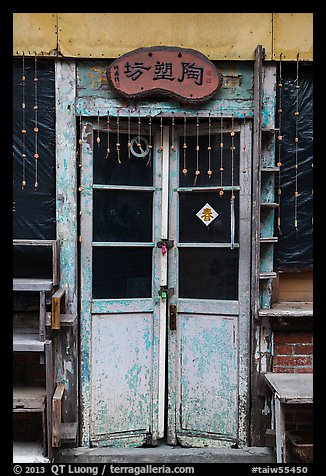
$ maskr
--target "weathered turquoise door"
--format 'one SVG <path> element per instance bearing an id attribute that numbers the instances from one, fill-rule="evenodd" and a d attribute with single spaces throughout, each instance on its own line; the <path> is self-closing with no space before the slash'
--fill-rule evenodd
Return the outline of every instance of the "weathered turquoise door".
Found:
<path id="1" fill-rule="evenodd" d="M 217 118 L 213 127 L 208 128 L 208 119 L 202 119 L 199 133 L 193 117 L 187 124 L 186 150 L 182 117 L 171 130 L 168 119 L 152 128 L 152 136 L 147 126 L 142 126 L 141 150 L 137 145 L 139 138 L 137 127 L 130 130 L 125 118 L 108 136 L 105 123 L 90 118 L 83 121 L 83 136 L 81 178 L 81 356 L 83 445 L 138 446 L 146 442 L 156 444 L 158 439 L 167 438 L 168 443 L 189 446 L 215 446 L 247 443 L 250 282 L 251 137 L 250 125 L 225 119 L 222 138 Z M 221 140 L 224 144 L 224 164 L 221 165 Z M 131 138 L 133 150 L 129 155 L 127 145 Z"/>
<path id="2" fill-rule="evenodd" d="M 90 119 L 83 122 L 83 137 L 81 177 L 81 356 L 83 445 L 138 446 L 146 442 L 155 443 L 162 430 L 159 426 L 160 413 L 164 399 L 164 367 L 160 368 L 163 337 L 160 319 L 160 309 L 163 303 L 165 324 L 165 302 L 158 293 L 164 276 L 161 271 L 162 263 L 162 252 L 155 244 L 162 238 L 162 225 L 162 181 L 163 153 L 157 153 L 158 143 L 155 133 L 148 142 L 148 128 L 141 131 L 146 137 L 137 137 L 137 143 L 141 140 L 141 151 L 133 139 L 136 135 L 135 129 L 127 130 L 126 121 L 120 126 L 110 126 L 115 130 L 108 135 L 105 123 Z M 131 138 L 132 153 L 128 153 L 128 142 Z"/>
<path id="3" fill-rule="evenodd" d="M 186 446 L 228 446 L 236 444 L 248 444 L 249 340 L 250 307 L 251 183 L 251 126 L 244 121 L 238 122 L 228 119 L 223 122 L 223 131 L 215 127 L 221 121 L 214 119 L 215 129 L 203 119 L 191 131 L 188 126 L 186 140 L 181 129 L 177 158 L 170 160 L 170 210 L 169 219 L 170 239 L 174 240 L 174 247 L 169 252 L 169 285 L 175 289 L 169 304 L 168 345 L 168 442 L 172 444 L 180 443 Z"/>

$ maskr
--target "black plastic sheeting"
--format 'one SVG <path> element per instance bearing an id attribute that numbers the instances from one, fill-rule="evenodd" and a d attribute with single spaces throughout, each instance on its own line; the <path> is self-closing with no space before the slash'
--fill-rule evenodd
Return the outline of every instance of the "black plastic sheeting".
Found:
<path id="1" fill-rule="evenodd" d="M 296 108 L 296 64 L 284 64 L 282 66 L 282 76 L 283 80 L 282 97 L 281 133 L 283 137 L 281 149 L 281 205 L 280 209 L 281 221 L 281 232 L 278 236 L 279 240 L 275 247 L 275 268 L 281 270 L 311 268 L 313 264 L 313 227 L 312 223 L 313 211 L 313 119 L 313 75 L 312 66 L 299 63 L 299 94 L 298 147 L 298 187 L 297 210 L 298 230 L 296 230 L 294 222 L 295 206 L 294 194 L 295 190 L 295 114 Z M 275 194 L 277 198 L 278 178 L 276 174 L 276 189 Z M 278 162 L 278 146 L 276 146 L 276 162 Z M 276 111 L 276 124 L 278 128 L 278 115 Z M 277 233 L 277 221 L 274 227 Z"/>
<path id="2" fill-rule="evenodd" d="M 55 155 L 55 85 L 54 62 L 49 60 L 37 60 L 38 90 L 38 155 L 38 189 L 34 190 L 35 174 L 35 160 L 33 156 L 35 152 L 34 113 L 34 59 L 27 58 L 25 62 L 25 100 L 26 150 L 26 188 L 22 189 L 22 120 L 22 59 L 18 59 L 13 62 L 13 239 L 56 239 L 56 209 L 55 198 L 56 194 Z M 41 275 L 45 274 L 38 258 L 33 261 L 33 256 L 36 252 L 35 247 L 18 247 L 14 246 L 14 277 L 17 271 L 19 275 L 29 273 L 24 270 L 24 262 L 31 272 L 30 262 L 34 263 L 33 275 L 37 276 L 39 270 Z"/>

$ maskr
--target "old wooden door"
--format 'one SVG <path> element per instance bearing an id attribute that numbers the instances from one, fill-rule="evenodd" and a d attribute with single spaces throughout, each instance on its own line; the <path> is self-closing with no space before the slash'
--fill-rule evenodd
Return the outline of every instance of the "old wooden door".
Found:
<path id="1" fill-rule="evenodd" d="M 174 241 L 174 246 L 169 252 L 169 286 L 175 288 L 169 303 L 168 348 L 168 442 L 173 443 L 178 442 L 186 446 L 229 446 L 233 444 L 248 444 L 247 435 L 249 376 L 250 268 L 251 152 L 250 125 L 244 121 L 238 122 L 229 119 L 221 122 L 223 129 L 215 127 L 221 120 L 213 120 L 214 127 L 202 119 L 191 129 L 188 125 L 186 140 L 182 128 L 179 133 L 178 156 L 170 161 L 169 238 Z M 182 148 L 185 141 L 188 148 Z M 214 172 L 209 176 L 209 170 Z"/>
<path id="2" fill-rule="evenodd" d="M 125 118 L 118 127 L 116 119 L 108 136 L 105 123 L 90 119 L 84 119 L 81 173 L 81 325 L 82 432 L 84 445 L 139 446 L 144 442 L 156 444 L 158 439 L 167 437 L 168 443 L 192 446 L 214 446 L 247 442 L 250 257 L 250 165 L 251 161 L 250 126 L 225 120 L 222 136 L 216 119 L 214 127 L 208 128 L 207 118 L 202 120 L 200 131 L 189 121 L 186 133 L 187 148 L 184 156 L 184 126 L 153 125 L 151 135 L 148 126 L 142 126 L 141 149 L 137 145 L 139 138 L 137 125 L 129 127 Z M 221 168 L 220 142 L 224 141 L 224 163 Z M 132 152 L 128 154 L 127 143 L 132 140 Z M 201 170 L 195 182 L 195 169 Z M 209 167 L 213 172 L 210 179 L 207 174 Z"/>
<path id="3" fill-rule="evenodd" d="M 85 119 L 83 126 L 83 141 L 81 162 L 81 357 L 83 444 L 87 446 L 139 446 L 144 443 L 155 443 L 162 430 L 158 425 L 163 419 L 159 412 L 164 411 L 164 370 L 165 335 L 160 319 L 160 310 L 163 306 L 162 318 L 165 325 L 165 302 L 158 293 L 165 272 L 161 270 L 162 252 L 156 245 L 167 229 L 167 216 L 162 206 L 162 194 L 167 195 L 167 183 L 162 181 L 163 167 L 162 154 L 157 153 L 159 138 L 154 133 L 148 141 L 149 129 L 143 127 L 141 138 L 133 125 L 127 129 L 126 118 L 119 124 L 115 119 L 111 124 L 112 130 L 108 136 L 106 123 Z M 128 154 L 128 141 L 132 142 Z M 136 145 L 141 140 L 141 149 Z M 166 165 L 168 155 L 164 154 Z"/>

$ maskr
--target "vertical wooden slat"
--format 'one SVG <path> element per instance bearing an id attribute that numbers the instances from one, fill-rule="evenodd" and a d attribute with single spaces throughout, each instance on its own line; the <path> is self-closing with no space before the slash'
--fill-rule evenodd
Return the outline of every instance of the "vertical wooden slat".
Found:
<path id="1" fill-rule="evenodd" d="M 46 326 L 45 327 L 46 321 L 46 298 L 45 291 L 40 291 L 39 296 L 40 303 L 39 310 L 39 338 L 40 342 L 45 340 Z"/>
<path id="2" fill-rule="evenodd" d="M 259 380 L 260 361 L 259 348 L 257 353 L 257 348 L 260 344 L 259 339 L 260 334 L 257 322 L 259 303 L 259 273 L 260 241 L 260 198 L 261 176 L 260 166 L 261 154 L 262 103 L 263 69 L 263 50 L 262 45 L 258 45 L 255 52 L 254 77 L 254 109 L 253 132 L 252 180 L 252 253 L 251 268 L 252 272 L 251 293 L 252 335 L 252 362 L 251 385 L 252 389 L 258 388 Z M 262 445 L 261 424 L 260 398 L 256 392 L 252 392 L 251 411 L 251 445 Z"/>
<path id="3" fill-rule="evenodd" d="M 53 356 L 52 341 L 45 341 L 45 354 L 46 376 L 46 401 L 47 435 L 47 442 L 48 458 L 51 459 L 52 457 L 52 398 L 54 386 L 54 377 L 53 360 Z"/>
<path id="4" fill-rule="evenodd" d="M 63 396 L 65 389 L 65 384 L 58 384 L 54 393 L 52 400 L 52 447 L 61 447 L 61 437 L 60 430 L 62 418 Z"/>
<path id="5" fill-rule="evenodd" d="M 60 284 L 66 291 L 66 312 L 76 314 L 78 310 L 77 299 L 78 288 L 77 239 L 77 182 L 76 149 L 77 142 L 76 133 L 76 117 L 75 112 L 76 90 L 76 65 L 74 60 L 59 61 L 55 63 L 56 114 L 56 214 L 57 236 L 60 247 Z M 76 355 L 65 351 L 66 347 L 65 334 L 61 333 L 57 337 L 58 349 L 61 349 L 61 358 L 56 362 L 57 370 L 57 377 L 59 381 L 66 383 L 65 406 L 64 411 L 66 421 L 71 422 L 78 421 L 78 391 L 77 386 L 72 387 L 67 385 L 72 377 L 78 379 L 78 364 Z"/>

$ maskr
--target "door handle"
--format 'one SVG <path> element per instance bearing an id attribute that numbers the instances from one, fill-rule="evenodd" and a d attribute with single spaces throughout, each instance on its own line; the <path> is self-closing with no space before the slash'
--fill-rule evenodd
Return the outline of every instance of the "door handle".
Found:
<path id="1" fill-rule="evenodd" d="M 176 324 L 177 310 L 177 306 L 172 304 L 169 307 L 169 314 L 170 330 L 176 330 Z"/>

